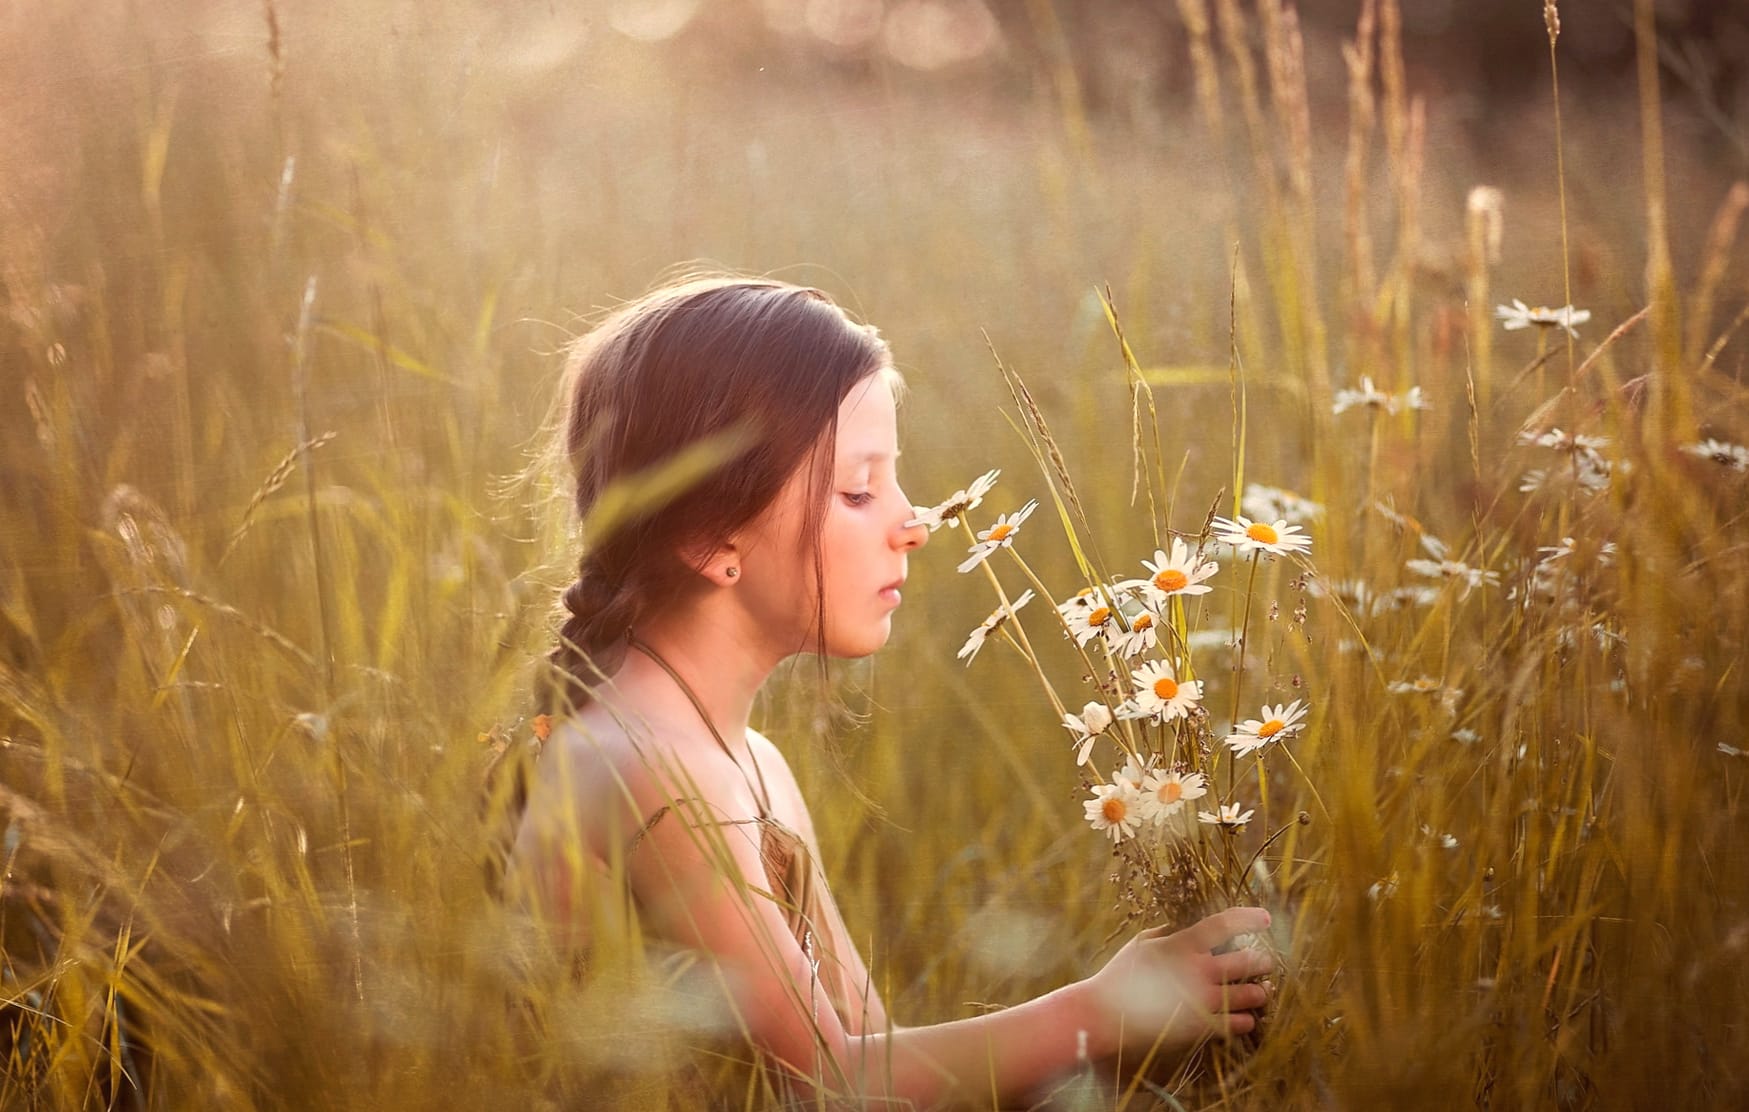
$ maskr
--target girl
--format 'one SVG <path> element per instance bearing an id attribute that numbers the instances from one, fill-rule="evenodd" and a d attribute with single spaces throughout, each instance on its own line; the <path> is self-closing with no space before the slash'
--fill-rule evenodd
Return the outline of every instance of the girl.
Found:
<path id="1" fill-rule="evenodd" d="M 808 809 L 780 749 L 748 726 L 755 694 L 780 662 L 804 651 L 825 659 L 868 656 L 887 640 L 911 553 L 928 539 L 896 477 L 896 377 L 885 342 L 817 291 L 775 281 L 716 278 L 671 284 L 619 310 L 577 344 L 570 355 L 563 439 L 589 546 L 564 600 L 569 616 L 552 660 L 554 719 L 511 856 L 511 883 L 554 926 L 582 945 L 601 924 L 600 902 L 585 898 L 593 875 L 623 876 L 643 929 L 711 957 L 739 1021 L 780 1077 L 805 1092 L 906 1099 L 926 1107 L 956 1098 L 1022 1095 L 1072 1068 L 1080 1058 L 1143 1054 L 1252 1030 L 1270 959 L 1251 949 L 1216 954 L 1233 936 L 1267 927 L 1261 908 L 1231 908 L 1176 934 L 1142 930 L 1094 975 L 1013 1008 L 928 1027 L 893 1024 L 816 865 L 818 850 Z M 625 490 L 662 488 L 681 491 L 662 504 L 619 513 Z"/>

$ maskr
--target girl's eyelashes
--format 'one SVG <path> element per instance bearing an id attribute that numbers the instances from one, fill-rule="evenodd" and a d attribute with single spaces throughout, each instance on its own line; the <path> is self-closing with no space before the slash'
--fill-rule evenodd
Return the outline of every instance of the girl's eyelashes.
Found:
<path id="1" fill-rule="evenodd" d="M 864 491 L 860 492 L 843 492 L 843 496 L 847 503 L 854 507 L 860 507 L 868 505 L 874 500 L 875 496 L 872 492 Z"/>

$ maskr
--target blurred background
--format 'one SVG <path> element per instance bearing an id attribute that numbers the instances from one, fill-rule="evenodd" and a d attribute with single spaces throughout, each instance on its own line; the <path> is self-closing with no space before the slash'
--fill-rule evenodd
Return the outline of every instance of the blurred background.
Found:
<path id="1" fill-rule="evenodd" d="M 540 449 L 564 343 L 605 310 L 693 263 L 816 284 L 885 333 L 912 388 L 902 419 L 908 493 L 928 503 L 1001 466 L 992 514 L 1045 493 L 992 354 L 1026 379 L 1068 460 L 1111 567 L 1137 567 L 1164 525 L 1193 532 L 1247 481 L 1278 485 L 1330 505 L 1313 554 L 1329 574 L 1399 576 L 1423 529 L 1505 569 L 1576 528 L 1631 545 L 1622 520 L 1677 542 L 1609 603 L 1640 622 L 1630 655 L 1503 670 L 1507 652 L 1542 651 L 1508 607 L 1477 600 L 1374 635 L 1395 680 L 1430 673 L 1462 699 L 1405 712 L 1346 651 L 1349 627 L 1320 609 L 1303 637 L 1284 623 L 1309 597 L 1285 565 L 1260 576 L 1259 695 L 1309 692 L 1332 748 L 1303 756 L 1330 809 L 1282 861 L 1330 869 L 1298 914 L 1310 988 L 1256 1081 L 1209 1103 L 1584 1105 L 1676 1076 L 1695 1100 L 1742 1092 L 1742 946 L 1741 764 L 1718 748 L 1744 726 L 1742 484 L 1689 501 L 1664 487 L 1548 508 L 1520 497 L 1518 429 L 1592 355 L 1596 366 L 1559 420 L 1624 438 L 1618 388 L 1650 373 L 1661 440 L 1746 439 L 1740 311 L 1749 293 L 1737 230 L 1749 187 L 1749 7 L 1696 0 L 1562 4 L 1553 55 L 1543 4 L 1519 1 L 605 0 L 90 3 L 0 8 L 0 817 L 6 828 L 6 1106 L 399 1107 L 576 1097 L 674 1028 L 669 1012 L 586 995 L 554 1003 L 556 1036 L 526 1054 L 486 1006 L 524 946 L 477 891 L 482 767 L 531 744 L 527 681 L 576 553 L 559 484 L 523 473 Z M 943 1020 L 1082 976 L 1121 919 L 1055 715 L 1018 653 L 987 651 L 967 670 L 952 655 L 994 600 L 951 572 L 955 543 L 920 553 L 888 652 L 841 672 L 853 720 L 781 681 L 764 712 L 816 805 L 828 874 L 901 1022 Z M 1107 291 L 1156 400 L 1164 479 L 1157 520 L 1132 495 L 1130 393 L 1100 296 Z M 1366 376 L 1388 391 L 1426 388 L 1434 408 L 1413 421 L 1333 424 L 1330 396 Z M 1491 308 L 1511 299 L 1589 309 L 1581 339 L 1498 331 Z M 1673 1017 L 1670 977 L 1711 978 L 1732 1003 L 1704 1037 Z M 1078 585 L 1066 544 L 1042 528 L 1028 557 L 1066 595 Z M 1674 755 L 1598 760 L 1604 737 L 1683 739 Z M 1597 802 L 1629 768 L 1659 785 L 1621 814 Z M 1500 784 L 1548 801 L 1552 833 L 1531 837 Z M 1242 366 L 1251 403 L 1240 479 L 1231 371 Z M 1663 290 L 1682 290 L 1616 347 L 1598 345 Z M 1428 859 L 1415 832 L 1444 821 L 1463 848 Z M 1411 874 L 1399 913 L 1368 918 L 1380 885 Z M 1053 644 L 1044 649 L 1074 706 L 1079 664 Z M 1283 772 L 1278 808 L 1314 807 L 1303 778 Z M 1383 534 L 1378 503 L 1412 515 L 1415 532 Z M 1688 699 L 1618 706 L 1620 684 Z M 1556 747 L 1527 788 L 1523 743 Z M 1237 588 L 1228 585 L 1204 624 L 1234 620 Z M 1622 931 L 1575 959 L 1572 939 Z"/>

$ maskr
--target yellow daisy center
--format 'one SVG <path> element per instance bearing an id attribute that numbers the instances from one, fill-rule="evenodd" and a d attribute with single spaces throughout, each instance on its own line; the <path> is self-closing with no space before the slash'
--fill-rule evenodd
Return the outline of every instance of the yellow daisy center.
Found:
<path id="1" fill-rule="evenodd" d="M 1183 786 L 1178 780 L 1168 780 L 1161 784 L 1156 793 L 1157 799 L 1164 804 L 1170 804 L 1178 802 L 1183 797 Z"/>
<path id="2" fill-rule="evenodd" d="M 1260 522 L 1251 524 L 1245 531 L 1245 535 L 1250 539 L 1263 544 L 1274 544 L 1279 543 L 1279 535 L 1273 527 Z"/>
<path id="3" fill-rule="evenodd" d="M 1152 685 L 1153 692 L 1163 701 L 1169 701 L 1175 697 L 1178 692 L 1179 686 L 1175 680 L 1169 677 L 1159 677 Z"/>
<path id="4" fill-rule="evenodd" d="M 1102 816 L 1108 823 L 1115 824 L 1122 822 L 1127 814 L 1127 806 L 1121 798 L 1113 796 L 1104 800 L 1101 809 Z"/>
<path id="5" fill-rule="evenodd" d="M 1157 573 L 1153 580 L 1154 586 L 1164 592 L 1171 592 L 1181 590 L 1188 585 L 1188 578 L 1181 570 L 1174 568 L 1167 568 Z"/>
<path id="6" fill-rule="evenodd" d="M 1090 612 L 1087 619 L 1090 626 L 1097 626 L 1105 624 L 1110 618 L 1111 612 L 1109 607 L 1101 606 Z"/>
<path id="7" fill-rule="evenodd" d="M 1152 615 L 1148 613 L 1142 613 L 1135 618 L 1132 623 L 1132 630 L 1136 632 L 1141 632 L 1151 628 L 1153 621 Z"/>
<path id="8" fill-rule="evenodd" d="M 1269 738 L 1274 736 L 1285 728 L 1285 722 L 1278 718 L 1269 721 L 1260 727 L 1257 734 L 1258 738 Z"/>
<path id="9" fill-rule="evenodd" d="M 1000 542 L 1004 540 L 1012 534 L 1015 527 L 1010 524 L 1001 524 L 990 528 L 987 539 L 994 542 Z"/>

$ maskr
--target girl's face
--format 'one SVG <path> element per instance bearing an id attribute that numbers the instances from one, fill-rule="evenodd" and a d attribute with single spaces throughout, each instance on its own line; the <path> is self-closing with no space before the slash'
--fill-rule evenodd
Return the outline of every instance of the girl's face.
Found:
<path id="1" fill-rule="evenodd" d="M 897 442 L 895 397 L 886 374 L 874 374 L 857 384 L 841 404 L 829 499 L 821 522 L 820 553 L 824 568 L 825 648 L 832 657 L 860 657 L 873 653 L 888 640 L 909 553 L 928 541 L 926 526 L 905 527 L 914 510 L 896 478 Z M 775 649 L 784 654 L 816 646 L 815 556 L 803 538 L 804 509 L 813 494 L 811 469 L 804 464 L 748 535 L 742 549 L 741 601 L 753 612 L 759 628 L 772 632 Z"/>

